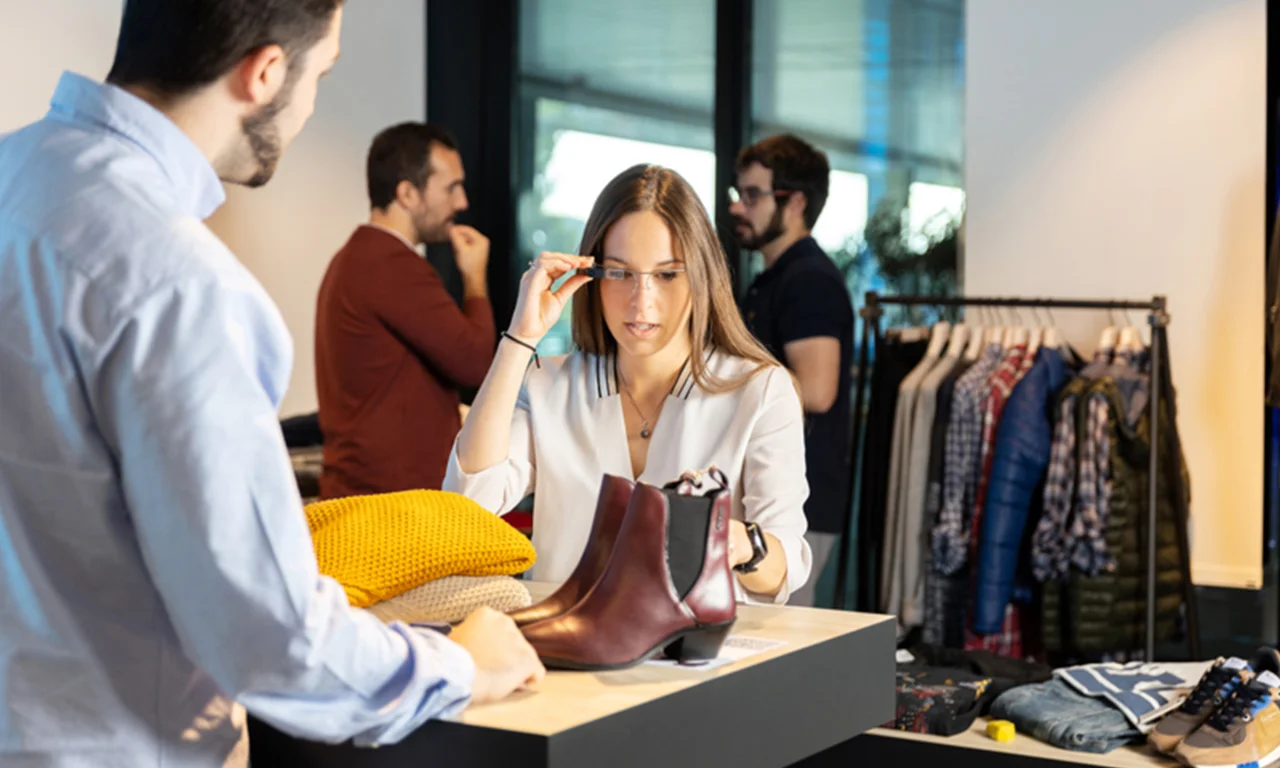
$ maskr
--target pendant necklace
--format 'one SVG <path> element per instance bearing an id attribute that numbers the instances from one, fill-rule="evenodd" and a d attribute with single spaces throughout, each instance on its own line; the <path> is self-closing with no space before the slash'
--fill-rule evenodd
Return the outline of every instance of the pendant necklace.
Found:
<path id="1" fill-rule="evenodd" d="M 641 438 L 647 440 L 651 437 L 650 420 L 640 408 L 637 402 L 629 389 L 624 387 L 622 390 L 631 402 L 638 415 L 640 415 L 642 420 L 641 428 L 639 433 Z"/>

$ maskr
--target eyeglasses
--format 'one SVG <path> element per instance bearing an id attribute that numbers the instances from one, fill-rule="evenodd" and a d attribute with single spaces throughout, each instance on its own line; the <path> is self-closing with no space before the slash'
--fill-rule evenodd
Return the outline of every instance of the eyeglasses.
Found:
<path id="1" fill-rule="evenodd" d="M 648 278 L 648 287 L 668 288 L 677 283 L 686 273 L 685 268 L 669 268 L 647 272 L 643 272 L 619 267 L 605 267 L 595 266 L 578 271 L 596 279 L 604 280 L 608 284 L 621 286 L 626 285 L 634 292 L 639 285 L 641 278 Z"/>
<path id="2" fill-rule="evenodd" d="M 735 204 L 740 202 L 747 207 L 753 207 L 766 197 L 784 198 L 792 194 L 793 190 L 763 190 L 756 187 L 749 187 L 740 190 L 737 186 L 729 186 L 728 191 L 728 197 L 731 203 Z"/>

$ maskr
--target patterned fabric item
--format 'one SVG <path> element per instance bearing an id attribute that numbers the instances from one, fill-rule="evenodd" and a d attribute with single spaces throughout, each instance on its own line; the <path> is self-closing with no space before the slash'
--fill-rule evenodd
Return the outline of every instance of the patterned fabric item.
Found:
<path id="1" fill-rule="evenodd" d="M 1064 545 L 1072 565 L 1090 576 L 1115 569 L 1114 557 L 1109 554 L 1104 536 L 1110 499 L 1109 456 L 1110 446 L 1107 427 L 1109 409 L 1105 396 L 1092 394 L 1086 398 L 1087 410 L 1084 433 L 1080 449 L 1075 508 Z"/>
<path id="2" fill-rule="evenodd" d="M 961 648 L 964 642 L 967 617 L 967 607 L 970 594 L 970 575 L 967 568 L 952 574 L 942 574 L 931 568 L 926 575 L 926 612 L 922 638 L 925 642 L 938 644 L 952 648 Z"/>
<path id="3" fill-rule="evenodd" d="M 1076 477 L 1076 405 L 1079 391 L 1084 383 L 1077 379 L 1067 385 L 1059 402 L 1052 446 L 1044 493 L 1043 513 L 1033 535 L 1031 560 L 1034 577 L 1041 582 L 1065 576 L 1068 563 L 1064 540 L 1073 502 Z"/>
<path id="4" fill-rule="evenodd" d="M 942 669 L 899 664 L 896 674 L 896 718 L 883 726 L 902 731 L 948 736 L 965 732 L 994 698 L 993 679 L 962 670 Z"/>
<path id="5" fill-rule="evenodd" d="M 508 612 L 529 606 L 532 602 L 529 592 L 519 580 L 506 576 L 473 577 L 463 576 L 450 576 L 429 582 L 395 597 L 372 605 L 368 610 L 386 623 L 397 620 L 407 623 L 430 621 L 457 622 L 463 620 L 474 610 L 483 606 L 502 612 Z"/>
<path id="6" fill-rule="evenodd" d="M 1005 612 L 1000 631 L 996 633 L 986 634 L 973 633 L 967 614 L 964 626 L 964 650 L 969 651 L 983 650 L 991 652 L 1002 657 L 1018 659 L 1025 657 L 1022 629 L 1022 609 L 1020 605 L 1011 602 L 1005 606 Z"/>
<path id="7" fill-rule="evenodd" d="M 368 607 L 436 579 L 454 575 L 484 576 L 520 574 L 535 562 L 535 552 L 530 541 L 506 523 L 466 497 L 449 492 L 416 490 L 396 493 L 350 497 L 314 503 L 305 508 L 320 571 L 343 585 L 352 606 Z"/>
<path id="8" fill-rule="evenodd" d="M 943 506 L 932 532 L 932 553 L 934 569 L 943 574 L 953 574 L 963 565 L 969 543 L 965 535 L 965 515 L 973 507 L 979 456 L 982 442 L 982 398 L 988 378 L 1000 363 L 1004 353 L 999 344 L 990 344 L 981 357 L 956 383 L 946 441 Z"/>
<path id="9" fill-rule="evenodd" d="M 1105 534 L 1110 511 L 1112 484 L 1110 469 L 1110 409 L 1106 394 L 1091 391 L 1086 397 L 1084 429 L 1079 448 L 1079 461 L 1074 510 L 1065 534 L 1064 549 L 1072 566 L 1091 576 L 1114 571 L 1116 566 L 1114 555 L 1108 551 Z M 1111 375 L 1116 367 L 1136 367 L 1138 355 L 1134 350 L 1123 349 L 1116 351 L 1108 364 L 1100 354 L 1092 369 L 1102 378 Z"/>
<path id="10" fill-rule="evenodd" d="M 1180 706 L 1212 665 L 1209 661 L 1199 662 L 1157 663 L 1132 662 L 1124 664 L 1106 662 L 1061 668 L 1054 671 L 1055 677 L 1066 682 L 1081 694 L 1105 700 L 1118 709 L 1133 726 L 1143 733 L 1149 732 L 1162 717 Z"/>
<path id="11" fill-rule="evenodd" d="M 985 505 L 986 490 L 993 460 L 996 431 L 1006 402 L 1018 380 L 1030 368 L 1025 364 L 1028 357 L 1025 345 L 1017 345 L 1009 350 L 989 381 L 989 389 L 984 402 L 983 432 L 980 453 L 980 472 L 970 524 L 964 534 L 969 540 L 971 562 L 976 562 L 980 538 L 982 511 Z M 1010 604 L 1005 607 L 1005 615 L 1000 633 L 981 635 L 973 634 L 967 615 L 964 624 L 966 650 L 987 650 L 1002 656 L 1018 658 L 1023 655 L 1020 613 L 1018 606 Z"/>
<path id="12" fill-rule="evenodd" d="M 995 436 L 1005 403 L 1021 375 L 1025 373 L 1023 365 L 1027 356 L 1025 345 L 1017 345 L 1009 350 L 1000 364 L 989 378 L 987 391 L 983 401 L 982 429 L 974 503 L 968 520 L 963 527 L 963 535 L 968 542 L 970 553 L 975 556 L 978 545 L 982 510 L 985 505 L 986 492 L 994 451 Z"/>

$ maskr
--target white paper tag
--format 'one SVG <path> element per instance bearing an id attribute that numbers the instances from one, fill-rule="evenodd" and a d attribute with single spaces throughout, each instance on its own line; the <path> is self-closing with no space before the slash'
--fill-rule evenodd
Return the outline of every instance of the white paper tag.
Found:
<path id="1" fill-rule="evenodd" d="M 1223 666 L 1227 669 L 1235 671 L 1241 670 L 1247 667 L 1248 665 L 1246 661 L 1237 657 L 1232 657 L 1224 662 Z"/>
<path id="2" fill-rule="evenodd" d="M 645 666 L 660 667 L 670 667 L 690 670 L 709 671 L 750 657 L 762 653 L 786 646 L 787 641 L 736 635 L 731 635 L 724 641 L 717 658 L 706 661 L 681 664 L 673 660 L 662 658 L 647 661 Z"/>
<path id="3" fill-rule="evenodd" d="M 1273 688 L 1280 687 L 1280 678 L 1270 671 L 1265 671 L 1256 678 L 1256 682 L 1269 688 Z"/>
<path id="4" fill-rule="evenodd" d="M 898 649 L 896 652 L 896 663 L 903 664 L 909 664 L 915 662 L 915 657 L 908 651 L 904 649 Z"/>

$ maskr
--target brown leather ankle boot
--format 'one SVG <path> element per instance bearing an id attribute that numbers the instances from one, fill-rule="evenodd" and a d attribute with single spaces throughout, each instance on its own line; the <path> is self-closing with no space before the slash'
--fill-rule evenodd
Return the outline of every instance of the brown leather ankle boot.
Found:
<path id="1" fill-rule="evenodd" d="M 587 670 L 621 669 L 643 661 L 666 649 L 669 656 L 685 662 L 715 658 L 736 617 L 734 583 L 728 560 L 730 493 L 724 487 L 700 497 L 637 483 L 607 568 L 595 586 L 581 601 L 557 617 L 523 627 L 524 634 L 548 667 Z"/>
<path id="2" fill-rule="evenodd" d="M 600 490 L 594 519 L 585 550 L 572 574 L 551 596 L 531 606 L 509 613 L 519 627 L 558 616 L 580 601 L 602 576 L 612 552 L 634 488 L 633 481 L 610 475 L 604 475 Z"/>

